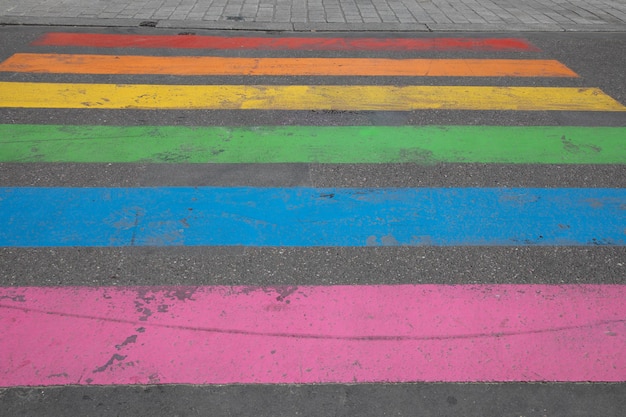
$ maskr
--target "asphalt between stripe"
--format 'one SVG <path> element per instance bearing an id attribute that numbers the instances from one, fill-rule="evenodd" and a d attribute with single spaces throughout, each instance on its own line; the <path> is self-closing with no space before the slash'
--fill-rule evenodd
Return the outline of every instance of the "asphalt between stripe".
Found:
<path id="1" fill-rule="evenodd" d="M 166 111 L 138 110 L 126 111 L 101 109 L 97 111 L 90 109 L 48 109 L 41 111 L 23 108 L 5 108 L 0 113 L 0 122 L 7 124 L 19 122 L 25 124 L 49 124 L 59 120 L 71 121 L 71 125 L 98 125 L 107 124 L 119 126 L 164 126 L 179 125 L 192 127 L 203 126 L 225 127 L 232 126 L 275 126 L 279 124 L 287 126 L 305 125 L 310 126 L 416 126 L 451 125 L 494 126 L 573 126 L 626 127 L 626 121 L 622 112 L 553 111 L 549 112 L 527 111 L 468 111 L 446 110 L 388 111 L 350 111 L 328 110 L 299 111 L 257 110 L 170 110 Z"/>
<path id="2" fill-rule="evenodd" d="M 375 284 L 383 282 L 387 284 L 504 284 L 579 284 L 626 284 L 626 248 L 605 246 L 582 247 L 433 247 L 308 248 L 188 247 L 155 247 L 111 248 L 76 247 L 38 248 L 0 248 L 0 254 L 4 267 L 0 282 L 1 286 L 130 285 L 267 285 L 329 285 Z"/>
<path id="3" fill-rule="evenodd" d="M 547 188 L 570 187 L 597 187 L 626 188 L 624 165 L 593 165 L 481 164 L 448 164 L 420 165 L 413 163 L 381 164 L 169 164 L 137 163 L 120 164 L 102 163 L 79 164 L 73 163 L 0 163 L 0 185 L 10 187 L 142 187 L 183 186 L 215 186 L 288 187 L 301 186 L 327 188 L 418 187 L 528 187 Z"/>
<path id="4" fill-rule="evenodd" d="M 80 415 L 118 416 L 122 414 L 135 415 L 156 415 L 160 413 L 190 415 L 236 415 L 261 417 L 338 415 L 376 417 L 387 414 L 402 416 L 414 415 L 416 409 L 423 417 L 439 417 L 447 415 L 482 416 L 521 415 L 533 416 L 569 417 L 577 415 L 591 416 L 620 417 L 626 407 L 626 384 L 569 384 L 517 383 L 495 384 L 417 384 L 322 384 L 313 386 L 287 385 L 176 386 L 106 387 L 77 387 L 23 388 L 3 390 L 4 409 L 8 415 L 18 415 L 26 410 L 29 416 L 66 417 L 68 408 Z"/>

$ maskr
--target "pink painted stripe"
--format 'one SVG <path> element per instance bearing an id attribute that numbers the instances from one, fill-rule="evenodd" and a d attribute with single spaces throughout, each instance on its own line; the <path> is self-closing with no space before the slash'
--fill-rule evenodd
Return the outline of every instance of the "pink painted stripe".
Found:
<path id="1" fill-rule="evenodd" d="M 323 383 L 431 381 L 626 381 L 626 285 L 473 285 L 469 286 L 403 285 L 397 286 L 259 287 L 121 287 L 0 288 L 0 386 L 42 386 L 68 384 L 135 384 L 158 383 L 217 384 L 248 383 Z"/>

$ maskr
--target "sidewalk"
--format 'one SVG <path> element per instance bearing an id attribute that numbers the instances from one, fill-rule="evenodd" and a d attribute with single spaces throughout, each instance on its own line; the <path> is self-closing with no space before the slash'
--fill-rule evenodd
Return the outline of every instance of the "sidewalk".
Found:
<path id="1" fill-rule="evenodd" d="M 153 26 L 167 28 L 274 30 L 319 31 L 535 31 L 626 31 L 626 3 L 622 0 L 18 0 L 0 0 L 0 24 L 103 26 Z"/>

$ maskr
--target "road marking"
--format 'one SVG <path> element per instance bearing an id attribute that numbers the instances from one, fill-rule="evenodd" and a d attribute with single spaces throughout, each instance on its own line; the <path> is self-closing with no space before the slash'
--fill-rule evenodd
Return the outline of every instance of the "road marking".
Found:
<path id="1" fill-rule="evenodd" d="M 0 386 L 151 384 L 321 383 L 406 382 L 566 381 L 571 382 L 626 381 L 626 302 L 626 285 L 380 285 L 376 286 L 236 287 L 32 287 L 0 288 L 0 328 L 2 332 L 0 363 Z"/>
<path id="2" fill-rule="evenodd" d="M 130 56 L 64 54 L 34 54 L 20 53 L 12 56 L 0 64 L 0 71 L 10 72 L 61 73 L 96 74 L 204 75 L 297 76 L 398 76 L 493 77 L 507 76 L 516 77 L 577 77 L 576 73 L 557 61 L 552 60 L 504 59 L 394 59 L 372 58 L 248 58 L 214 57 Z"/>
<path id="3" fill-rule="evenodd" d="M 36 46 L 81 46 L 93 48 L 178 48 L 223 50 L 227 49 L 244 50 L 294 50 L 382 51 L 420 51 L 427 50 L 448 51 L 463 50 L 486 51 L 538 51 L 540 50 L 524 39 L 512 38 L 423 38 L 419 39 L 387 38 L 359 38 L 291 37 L 225 37 L 217 36 L 141 35 L 78 33 L 59 33 L 52 32 L 43 35 L 30 44 Z"/>
<path id="4" fill-rule="evenodd" d="M 440 246 L 463 245 L 626 245 L 626 189 L 578 188 L 574 189 L 490 188 L 347 189 L 220 187 L 90 188 L 18 188 L 0 188 L 0 246 L 34 247 L 75 246 L 197 246 L 230 245 L 263 246 L 352 246 L 425 245 Z"/>
<path id="5" fill-rule="evenodd" d="M 548 286 L 542 285 L 408 286 L 265 288 L 236 287 L 0 288 L 0 332 L 0 386 L 181 383 L 200 384 L 252 383 L 457 382 L 512 381 L 626 381 L 624 286 Z M 626 245 L 625 189 L 308 189 L 188 187 L 119 189 L 65 188 L 0 188 L 0 246 L 252 245 L 257 246 L 502 245 Z M 416 109 L 626 111 L 625 107 L 597 89 L 512 87 L 242 86 L 196 86 L 18 83 L 0 83 L 0 107 L 65 108 L 355 110 L 412 110 Z M 115 150 L 131 158 L 141 158 L 141 152 L 158 152 L 141 159 L 168 162 L 207 158 L 260 157 L 260 132 L 272 138 L 262 146 L 287 148 L 274 158 L 325 158 L 319 147 L 328 148 L 328 159 L 344 153 L 368 163 L 367 146 L 357 153 L 357 146 L 336 136 L 361 134 L 382 145 L 394 162 L 483 162 L 503 151 L 481 136 L 489 128 L 449 127 L 440 135 L 429 133 L 430 144 L 414 146 L 415 127 L 403 127 L 404 137 L 390 140 L 397 128 L 320 128 L 222 128 L 176 129 L 161 127 L 147 135 L 145 127 L 69 127 L 84 130 L 76 140 L 54 127 L 62 138 L 42 140 L 26 151 L 24 137 L 10 140 L 41 162 L 55 154 L 70 159 L 89 151 L 84 134 L 97 133 L 88 146 L 113 138 Z M 501 163 L 624 163 L 623 149 L 614 135 L 595 142 L 570 138 L 584 131 L 590 135 L 623 131 L 553 127 L 537 138 L 537 131 L 494 127 L 489 133 L 505 138 L 509 153 Z M 229 62 L 226 75 L 353 75 L 356 60 L 199 58 L 144 58 L 136 74 L 148 73 L 150 65 L 165 75 L 164 59 L 182 69 L 207 65 L 206 60 Z M 427 60 L 433 66 L 428 75 L 457 76 L 460 65 L 467 74 L 486 76 L 576 76 L 544 67 L 522 74 L 521 67 L 489 69 L 508 72 L 479 73 L 475 59 L 437 68 L 441 61 Z M 382 49 L 381 43 L 283 41 L 277 38 L 256 49 Z M 169 135 L 176 130 L 180 135 L 213 133 L 223 142 L 179 142 L 160 150 L 148 144 L 156 133 Z M 415 49 L 466 49 L 469 45 L 445 41 L 411 45 Z M 102 56 L 71 56 L 82 60 L 83 71 L 103 71 Z M 189 37 L 175 47 L 250 48 L 250 42 L 200 46 Z M 309 136 L 317 148 L 291 150 L 285 144 L 292 137 Z M 378 75 L 395 60 L 371 60 L 360 75 Z M 67 72 L 34 62 L 42 56 L 30 56 L 31 71 Z M 425 75 L 424 60 L 412 60 L 409 75 Z M 121 57 L 114 69 L 137 64 L 137 57 Z M 244 137 L 244 143 L 224 145 L 224 134 Z M 130 152 L 123 146 L 136 146 L 138 134 L 143 136 L 142 149 Z M 408 44 L 387 44 L 384 50 L 407 50 Z M 486 43 L 470 46 L 475 50 L 499 49 Z M 459 134 L 474 133 L 474 139 L 459 141 Z M 68 152 L 70 142 L 85 149 Z M 408 70 L 397 65 L 392 76 Z M 129 141 L 119 135 L 134 131 Z M 145 47 L 161 47 L 147 39 Z M 4 145 L 0 154 L 14 154 Z"/>
<path id="6" fill-rule="evenodd" d="M 35 162 L 124 163 L 137 162 L 170 163 L 414 163 L 422 164 L 453 163 L 570 164 L 626 164 L 626 127 L 562 127 L 536 126 L 532 127 L 476 126 L 290 126 L 234 127 L 136 126 L 84 126 L 0 124 L 0 162 Z"/>
<path id="7" fill-rule="evenodd" d="M 625 112 L 626 107 L 596 88 L 525 87 L 469 86 L 409 86 L 405 87 L 352 85 L 177 85 L 123 84 L 92 84 L 0 82 L 0 107 L 38 108 L 127 109 L 210 109 L 305 110 L 402 111 L 432 109 L 465 110 L 590 111 L 608 111 Z"/>

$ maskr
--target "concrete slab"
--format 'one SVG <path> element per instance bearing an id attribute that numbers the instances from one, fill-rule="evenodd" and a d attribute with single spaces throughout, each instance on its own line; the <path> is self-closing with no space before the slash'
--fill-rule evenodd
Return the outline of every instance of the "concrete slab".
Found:
<path id="1" fill-rule="evenodd" d="M 8 0 L 0 0 L 0 25 L 43 25 L 133 27 L 145 22 L 156 22 L 156 27 L 175 28 L 253 30 L 338 31 L 502 31 L 560 31 L 619 32 L 626 31 L 626 3 L 616 0 L 593 2 L 581 0 L 567 0 L 556 3 L 550 0 L 526 1 L 495 0 L 486 4 L 479 4 L 472 0 L 406 0 L 401 3 L 393 0 L 368 0 L 333 2 L 266 0 L 261 1 L 221 0 L 206 1 L 192 0 L 173 0 L 165 2 L 152 2 L 144 0 L 24 0 L 17 4 Z"/>

